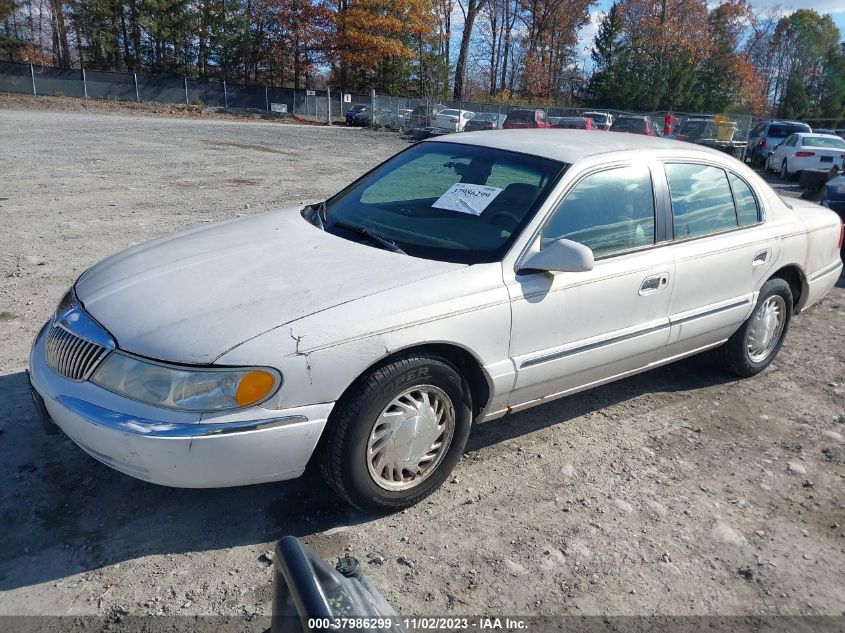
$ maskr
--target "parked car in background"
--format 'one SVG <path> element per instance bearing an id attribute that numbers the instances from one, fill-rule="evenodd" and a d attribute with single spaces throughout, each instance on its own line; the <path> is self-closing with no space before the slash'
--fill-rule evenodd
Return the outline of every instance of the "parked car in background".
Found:
<path id="1" fill-rule="evenodd" d="M 590 117 L 581 116 L 579 117 L 559 117 L 553 126 L 554 128 L 575 129 L 581 129 L 594 130 L 598 129 Z"/>
<path id="2" fill-rule="evenodd" d="M 547 122 L 553 127 L 562 117 L 560 116 L 547 116 Z"/>
<path id="3" fill-rule="evenodd" d="M 421 104 L 414 107 L 408 117 L 408 121 L 409 127 L 414 127 L 421 128 L 430 127 L 433 123 L 434 116 L 441 110 L 447 107 L 441 104 L 431 105 Z"/>
<path id="4" fill-rule="evenodd" d="M 450 132 L 459 132 L 463 131 L 468 121 L 474 117 L 475 113 L 467 110 L 449 109 L 444 109 L 437 112 L 434 116 L 431 127 L 439 131 Z"/>
<path id="5" fill-rule="evenodd" d="M 477 131 L 484 130 L 501 129 L 507 115 L 497 113 L 484 112 L 478 113 L 466 123 L 464 131 Z"/>
<path id="6" fill-rule="evenodd" d="M 609 131 L 614 121 L 614 116 L 608 112 L 589 111 L 582 113 L 582 116 L 591 118 L 598 129 Z"/>
<path id="7" fill-rule="evenodd" d="M 363 125 L 363 123 L 356 122 L 356 116 L 366 113 L 370 110 L 370 106 L 365 104 L 354 104 L 346 111 L 345 116 L 346 126 L 359 125 Z"/>
<path id="8" fill-rule="evenodd" d="M 815 128 L 811 131 L 815 134 L 825 134 L 832 135 L 841 136 L 841 134 L 838 134 L 836 130 L 833 129 Z"/>
<path id="9" fill-rule="evenodd" d="M 836 135 L 811 133 L 794 133 L 787 137 L 784 141 L 777 145 L 766 161 L 766 169 L 777 172 L 785 179 L 797 176 L 804 170 L 827 170 L 834 166 L 838 166 L 840 170 L 845 168 L 845 140 Z"/>
<path id="10" fill-rule="evenodd" d="M 377 120 L 380 125 L 396 129 L 404 129 L 410 127 L 410 117 L 413 109 L 403 108 L 390 108 L 382 111 L 382 116 L 378 117 Z"/>
<path id="11" fill-rule="evenodd" d="M 440 486 L 460 460 L 473 425 L 712 349 L 721 366 L 743 377 L 760 373 L 776 358 L 794 315 L 819 301 L 840 279 L 842 224 L 834 212 L 805 200 L 782 200 L 757 174 L 725 153 L 669 140 L 568 130 L 507 130 L 441 136 L 410 146 L 326 200 L 200 227 L 129 248 L 90 267 L 72 284 L 33 341 L 29 362 L 33 401 L 46 425 L 57 424 L 75 443 L 102 463 L 141 480 L 178 487 L 225 487 L 300 477 L 312 458 L 340 497 L 364 511 L 395 512 L 422 500 Z M 561 457 L 546 457 L 545 471 L 554 469 Z"/>
<path id="12" fill-rule="evenodd" d="M 545 110 L 538 108 L 533 109 L 514 109 L 509 112 L 503 125 L 503 129 L 549 128 L 552 124 L 548 123 Z"/>
<path id="13" fill-rule="evenodd" d="M 611 127 L 611 131 L 624 132 L 653 136 L 657 136 L 656 128 L 650 118 L 646 116 L 624 115 L 616 117 Z"/>
<path id="14" fill-rule="evenodd" d="M 683 119 L 671 137 L 677 140 L 682 141 L 694 142 L 703 139 L 712 139 L 716 137 L 716 125 L 714 116 L 690 116 Z"/>
<path id="15" fill-rule="evenodd" d="M 762 122 L 752 128 L 749 134 L 746 147 L 746 157 L 750 160 L 752 167 L 762 167 L 766 165 L 769 157 L 775 147 L 790 135 L 796 133 L 812 133 L 810 126 L 804 123 L 793 121 L 772 120 Z"/>

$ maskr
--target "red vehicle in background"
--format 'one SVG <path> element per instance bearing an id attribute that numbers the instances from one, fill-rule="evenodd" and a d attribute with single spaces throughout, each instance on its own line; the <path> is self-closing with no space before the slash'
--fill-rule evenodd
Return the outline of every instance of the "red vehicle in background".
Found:
<path id="1" fill-rule="evenodd" d="M 626 132 L 653 136 L 657 135 L 652 121 L 649 117 L 643 116 L 636 116 L 627 115 L 617 117 L 611 127 L 611 131 Z"/>
<path id="2" fill-rule="evenodd" d="M 594 123 L 592 118 L 588 117 L 560 117 L 553 126 L 554 128 L 577 129 L 596 130 L 598 129 Z"/>
<path id="3" fill-rule="evenodd" d="M 509 112 L 502 127 L 504 129 L 549 128 L 553 126 L 547 121 L 546 112 L 540 108 L 534 109 L 516 109 Z"/>

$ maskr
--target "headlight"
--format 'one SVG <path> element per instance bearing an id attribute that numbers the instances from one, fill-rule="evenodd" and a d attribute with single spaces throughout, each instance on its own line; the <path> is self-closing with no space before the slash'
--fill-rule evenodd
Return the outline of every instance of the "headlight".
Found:
<path id="1" fill-rule="evenodd" d="M 268 368 L 188 368 L 144 360 L 115 351 L 108 355 L 91 377 L 91 381 L 109 390 L 132 399 L 157 406 L 188 411 L 215 411 L 237 409 L 263 402 L 277 390 L 281 383 L 280 373 Z"/>
<path id="2" fill-rule="evenodd" d="M 54 312 L 54 320 L 58 319 L 75 305 L 77 301 L 73 285 L 63 296 L 60 300 Z"/>

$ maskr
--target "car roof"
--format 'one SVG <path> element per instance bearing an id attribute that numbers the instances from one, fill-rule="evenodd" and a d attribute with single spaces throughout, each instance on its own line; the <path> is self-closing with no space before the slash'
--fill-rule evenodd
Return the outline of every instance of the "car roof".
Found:
<path id="1" fill-rule="evenodd" d="M 679 150 L 704 154 L 723 154 L 718 151 L 684 142 L 657 137 L 619 132 L 596 133 L 596 131 L 563 129 L 520 129 L 516 130 L 498 130 L 451 134 L 429 139 L 423 142 L 446 142 L 488 147 L 538 156 L 571 164 L 586 157 L 612 152 L 639 150 Z"/>
<path id="2" fill-rule="evenodd" d="M 809 125 L 805 123 L 799 121 L 783 120 L 773 120 L 765 122 L 765 125 L 800 125 L 809 127 Z"/>

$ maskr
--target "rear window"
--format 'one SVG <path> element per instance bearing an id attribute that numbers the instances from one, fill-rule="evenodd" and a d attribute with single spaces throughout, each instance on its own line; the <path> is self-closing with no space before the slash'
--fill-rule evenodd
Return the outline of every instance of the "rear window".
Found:
<path id="1" fill-rule="evenodd" d="M 804 137 L 802 144 L 805 147 L 813 147 L 833 149 L 845 149 L 845 140 L 839 138 L 819 136 L 812 136 L 808 137 Z"/>
<path id="2" fill-rule="evenodd" d="M 600 125 L 605 125 L 607 121 L 607 116 L 603 114 L 595 113 L 585 113 L 584 117 L 585 116 L 591 118 L 595 124 Z"/>
<path id="3" fill-rule="evenodd" d="M 701 138 L 708 133 L 711 121 L 707 120 L 696 120 L 692 121 L 687 121 L 683 123 L 679 131 L 679 134 L 695 138 Z"/>
<path id="4" fill-rule="evenodd" d="M 521 110 L 517 110 L 510 112 L 506 117 L 512 121 L 534 121 L 535 116 L 533 111 Z"/>
<path id="5" fill-rule="evenodd" d="M 646 128 L 645 120 L 636 118 L 619 118 L 614 122 L 613 127 L 615 129 L 633 129 L 640 130 Z"/>
<path id="6" fill-rule="evenodd" d="M 438 116 L 457 116 L 459 115 L 459 111 L 455 109 L 445 109 L 438 112 Z"/>
<path id="7" fill-rule="evenodd" d="M 802 124 L 794 124 L 790 125 L 784 124 L 774 124 L 769 127 L 769 130 L 767 136 L 771 138 L 784 138 L 794 133 L 811 132 L 809 126 Z"/>
<path id="8" fill-rule="evenodd" d="M 586 119 L 582 118 L 561 118 L 555 123 L 555 127 L 563 128 L 576 129 L 582 129 L 586 128 Z"/>

